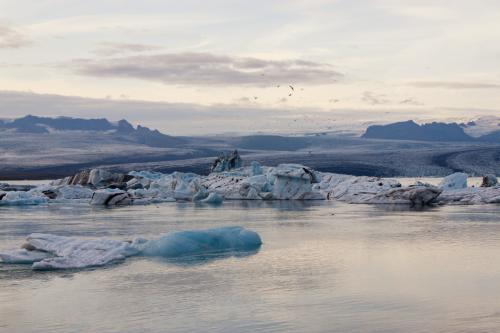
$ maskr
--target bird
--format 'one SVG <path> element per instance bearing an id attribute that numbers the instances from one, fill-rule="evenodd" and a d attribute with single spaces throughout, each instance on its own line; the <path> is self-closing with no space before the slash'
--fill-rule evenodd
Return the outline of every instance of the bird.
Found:
<path id="1" fill-rule="evenodd" d="M 292 95 L 292 93 L 291 93 L 287 96 L 291 97 Z"/>
<path id="2" fill-rule="evenodd" d="M 294 87 L 291 85 L 288 86 L 290 87 L 292 91 L 294 91 Z"/>

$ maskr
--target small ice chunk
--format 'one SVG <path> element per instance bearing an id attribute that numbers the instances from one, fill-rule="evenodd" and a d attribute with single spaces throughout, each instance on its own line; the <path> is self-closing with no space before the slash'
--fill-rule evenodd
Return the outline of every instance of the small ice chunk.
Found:
<path id="1" fill-rule="evenodd" d="M 13 250 L 2 252 L 0 252 L 0 258 L 3 263 L 14 264 L 31 264 L 53 256 L 49 253 L 35 250 L 31 251 L 24 249 L 16 249 L 18 250 Z"/>
<path id="2" fill-rule="evenodd" d="M 197 201 L 201 201 L 205 199 L 209 196 L 209 194 L 205 187 L 201 186 L 197 193 L 193 196 L 192 201 L 196 202 Z"/>
<path id="3" fill-rule="evenodd" d="M 205 199 L 199 201 L 203 203 L 218 204 L 222 203 L 224 199 L 221 195 L 215 192 L 211 192 Z"/>
<path id="4" fill-rule="evenodd" d="M 60 199 L 89 199 L 93 196 L 93 192 L 90 188 L 81 186 L 82 185 L 76 185 L 72 186 L 66 185 L 68 186 L 62 186 L 57 189 L 57 190 L 59 194 L 57 198 Z"/>
<path id="5" fill-rule="evenodd" d="M 93 193 L 91 201 L 91 205 L 102 205 L 107 206 L 124 205 L 128 205 L 132 203 L 132 199 L 129 193 L 122 190 L 116 189 L 101 189 L 103 190 L 98 190 Z"/>

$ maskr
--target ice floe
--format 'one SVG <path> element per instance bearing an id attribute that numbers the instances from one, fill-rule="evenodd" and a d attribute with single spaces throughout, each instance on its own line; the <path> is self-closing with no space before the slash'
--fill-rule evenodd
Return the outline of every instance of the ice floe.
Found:
<path id="1" fill-rule="evenodd" d="M 36 233 L 27 237 L 27 243 L 20 249 L 11 250 L 0 252 L 0 258 L 3 263 L 16 264 L 32 264 L 32 268 L 36 270 L 71 269 L 77 269 L 101 266 L 122 260 L 128 257 L 139 255 L 169 258 L 194 255 L 236 251 L 239 252 L 256 250 L 261 246 L 262 240 L 256 232 L 240 227 L 223 227 L 211 229 L 188 231 L 179 231 L 167 233 L 156 239 L 148 240 L 141 238 L 136 238 L 131 241 L 123 241 L 111 239 L 83 239 L 79 238 Z"/>

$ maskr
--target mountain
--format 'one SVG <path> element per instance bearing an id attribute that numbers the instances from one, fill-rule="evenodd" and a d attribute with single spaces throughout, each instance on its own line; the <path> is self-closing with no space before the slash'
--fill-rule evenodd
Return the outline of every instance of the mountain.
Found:
<path id="1" fill-rule="evenodd" d="M 21 128 L 29 128 L 35 126 L 41 127 L 45 126 L 57 130 L 74 130 L 97 131 L 103 131 L 116 129 L 107 119 L 86 119 L 63 117 L 51 118 L 28 115 L 24 117 L 16 119 L 10 122 L 5 123 L 5 127 L 18 129 Z"/>
<path id="2" fill-rule="evenodd" d="M 462 127 L 455 123 L 440 123 L 436 122 L 420 125 L 411 120 L 403 122 L 399 122 L 386 125 L 376 125 L 368 127 L 362 138 L 382 139 L 401 140 L 430 141 L 474 141 L 475 139 L 465 133 Z"/>
<path id="3" fill-rule="evenodd" d="M 500 143 L 500 130 L 487 134 L 482 136 L 477 139 L 480 141 L 496 143 Z"/>
<path id="4" fill-rule="evenodd" d="M 153 130 L 139 125 L 136 129 L 127 121 L 123 119 L 119 121 L 115 124 L 103 118 L 97 119 L 87 119 L 64 117 L 51 118 L 30 115 L 9 121 L 0 121 L 0 129 L 9 130 L 13 130 L 18 133 L 44 134 L 48 134 L 56 132 L 69 132 L 74 131 L 97 132 L 123 138 L 130 141 L 152 147 L 164 148 L 175 147 L 180 144 L 185 143 L 184 139 L 171 136 L 162 133 L 157 130 Z"/>
<path id="5" fill-rule="evenodd" d="M 460 126 L 464 128 L 465 133 L 473 137 L 477 138 L 500 130 L 500 116 L 495 116 L 490 115 L 488 116 L 482 116 L 467 122 L 460 123 Z"/>

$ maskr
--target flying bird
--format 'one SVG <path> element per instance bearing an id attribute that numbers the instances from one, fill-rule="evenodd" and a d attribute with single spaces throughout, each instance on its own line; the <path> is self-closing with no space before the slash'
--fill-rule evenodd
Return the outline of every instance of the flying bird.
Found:
<path id="1" fill-rule="evenodd" d="M 288 86 L 290 87 L 292 91 L 294 91 L 294 87 L 291 85 Z"/>

